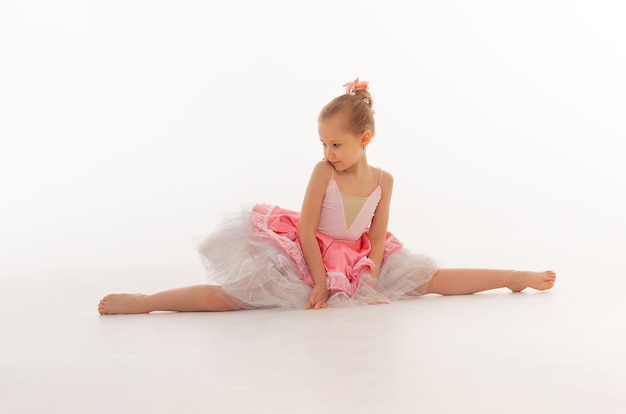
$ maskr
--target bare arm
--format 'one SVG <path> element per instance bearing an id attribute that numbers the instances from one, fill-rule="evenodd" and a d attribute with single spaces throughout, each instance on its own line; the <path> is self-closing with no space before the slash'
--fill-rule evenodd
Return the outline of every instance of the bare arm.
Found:
<path id="1" fill-rule="evenodd" d="M 380 272 L 384 251 L 389 218 L 391 197 L 393 188 L 393 178 L 391 174 L 384 172 L 381 187 L 382 192 L 380 201 L 377 207 L 368 232 L 368 237 L 372 246 L 369 258 L 374 262 L 375 266 L 372 271 L 372 277 L 377 278 Z"/>
<path id="2" fill-rule="evenodd" d="M 316 238 L 316 232 L 319 220 L 323 198 L 329 181 L 332 166 L 325 161 L 321 161 L 316 164 L 310 178 L 305 194 L 302 206 L 299 231 L 299 237 L 305 259 L 310 272 L 317 287 L 326 289 L 326 280 L 327 276 L 318 242 Z"/>

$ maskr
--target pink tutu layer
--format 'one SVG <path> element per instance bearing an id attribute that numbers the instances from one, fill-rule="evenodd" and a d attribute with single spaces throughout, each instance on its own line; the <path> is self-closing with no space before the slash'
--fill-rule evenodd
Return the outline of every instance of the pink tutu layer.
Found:
<path id="1" fill-rule="evenodd" d="M 327 288 L 333 291 L 341 291 L 351 295 L 355 294 L 358 289 L 360 282 L 359 275 L 365 271 L 370 272 L 374 265 L 373 261 L 367 258 L 372 247 L 366 232 L 358 240 L 336 240 L 325 234 L 318 231 L 316 235 L 327 274 Z M 281 208 L 282 207 L 259 204 L 254 207 L 251 222 L 258 232 L 266 235 L 277 246 L 286 252 L 297 265 L 302 279 L 310 286 L 314 286 L 314 281 L 306 264 L 300 243 L 298 239 L 299 213 Z M 387 258 L 389 254 L 401 248 L 401 244 L 389 231 L 387 235 L 383 260 Z"/>
<path id="2" fill-rule="evenodd" d="M 303 308 L 307 303 L 313 280 L 306 264 L 298 238 L 299 213 L 276 206 L 258 204 L 250 211 L 244 211 L 242 215 L 224 222 L 223 226 L 199 244 L 199 252 L 208 272 L 208 283 L 219 285 L 233 301 L 233 305 L 246 308 Z M 335 240 L 318 231 L 316 235 L 321 250 L 327 273 L 327 286 L 332 292 L 329 305 L 341 305 L 359 303 L 387 302 L 421 294 L 420 287 L 425 287 L 437 269 L 434 261 L 426 256 L 409 253 L 391 233 L 387 234 L 383 263 L 376 286 L 371 281 L 370 272 L 374 264 L 368 257 L 371 246 L 366 233 L 358 240 Z"/>

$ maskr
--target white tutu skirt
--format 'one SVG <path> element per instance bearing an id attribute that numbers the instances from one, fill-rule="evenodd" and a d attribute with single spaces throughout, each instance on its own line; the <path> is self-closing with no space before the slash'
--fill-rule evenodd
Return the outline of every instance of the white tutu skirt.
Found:
<path id="1" fill-rule="evenodd" d="M 198 251 L 207 270 L 207 280 L 209 284 L 221 286 L 224 298 L 231 306 L 241 309 L 274 308 L 303 309 L 308 302 L 312 287 L 303 280 L 300 270 L 290 255 L 270 240 L 269 236 L 259 231 L 250 224 L 251 211 L 244 211 L 232 218 L 226 219 L 218 229 L 199 244 Z M 378 280 L 374 285 L 369 271 L 365 270 L 359 274 L 360 282 L 358 290 L 352 296 L 340 291 L 332 292 L 328 301 L 329 307 L 348 306 L 362 304 L 384 303 L 422 295 L 437 269 L 436 263 L 428 256 L 412 253 L 403 247 L 389 255 L 382 265 Z"/>

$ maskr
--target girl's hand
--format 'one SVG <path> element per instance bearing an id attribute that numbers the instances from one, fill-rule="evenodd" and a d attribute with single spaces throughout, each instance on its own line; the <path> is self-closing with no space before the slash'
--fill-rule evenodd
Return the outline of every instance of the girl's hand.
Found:
<path id="1" fill-rule="evenodd" d="M 317 310 L 321 308 L 327 308 L 327 301 L 329 296 L 329 292 L 326 286 L 317 285 L 312 288 L 309 300 L 305 308 L 306 310 L 313 309 Z"/>
<path id="2" fill-rule="evenodd" d="M 368 276 L 370 277 L 367 277 L 363 278 L 363 282 L 365 283 L 372 288 L 375 289 L 376 285 L 378 281 L 378 277 Z"/>
<path id="3" fill-rule="evenodd" d="M 388 304 L 389 300 L 377 291 L 375 288 L 378 281 L 378 276 L 375 277 L 370 274 L 368 274 L 363 277 L 361 286 L 360 291 L 361 295 L 368 303 L 372 305 L 383 304 Z"/>

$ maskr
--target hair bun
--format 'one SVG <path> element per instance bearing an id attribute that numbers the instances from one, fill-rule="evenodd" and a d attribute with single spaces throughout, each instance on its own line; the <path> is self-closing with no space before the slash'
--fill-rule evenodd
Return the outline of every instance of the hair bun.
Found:
<path id="1" fill-rule="evenodd" d="M 369 92 L 369 81 L 360 81 L 358 77 L 353 81 L 345 84 L 342 86 L 345 88 L 346 94 L 360 98 L 363 102 L 367 104 L 371 110 L 373 104 L 371 96 Z"/>
<path id="2" fill-rule="evenodd" d="M 352 95 L 360 99 L 365 103 L 371 108 L 372 106 L 372 99 L 370 94 L 367 90 L 363 89 L 362 89 L 355 91 Z"/>

